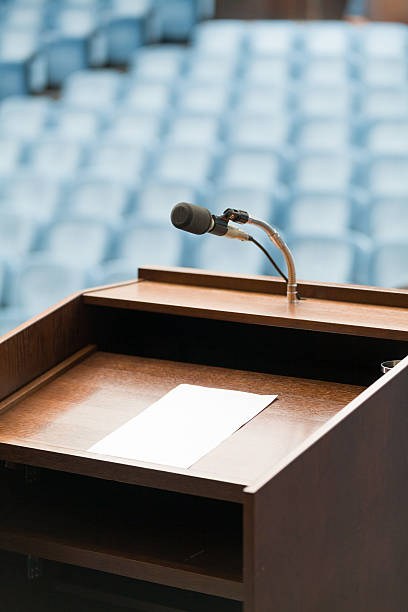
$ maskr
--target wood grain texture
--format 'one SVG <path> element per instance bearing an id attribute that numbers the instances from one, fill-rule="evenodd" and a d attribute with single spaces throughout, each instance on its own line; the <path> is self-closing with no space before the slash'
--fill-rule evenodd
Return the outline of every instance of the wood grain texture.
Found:
<path id="1" fill-rule="evenodd" d="M 408 23 L 408 8 L 406 2 L 403 0 L 394 0 L 388 3 L 384 3 L 377 0 L 371 0 L 366 9 L 365 15 L 372 21 L 378 21 L 397 22 Z"/>
<path id="2" fill-rule="evenodd" d="M 345 0 L 334 0 L 329 3 L 311 3 L 306 0 L 251 0 L 251 3 L 246 0 L 217 0 L 216 5 L 216 18 L 223 19 L 289 19 L 293 20 L 320 19 L 342 19 L 346 4 Z"/>
<path id="3" fill-rule="evenodd" d="M 78 541 L 72 540 L 68 535 L 66 539 L 58 537 L 54 540 L 50 537 L 42 536 L 46 529 L 38 515 L 34 514 L 32 518 L 36 521 L 31 533 L 27 531 L 21 531 L 19 524 L 10 525 L 6 522 L 0 529 L 0 545 L 3 549 L 24 554 L 31 554 L 41 558 L 90 568 L 101 571 L 137 579 L 161 584 L 241 601 L 243 597 L 243 588 L 242 583 L 222 577 L 214 577 L 186 570 L 173 564 L 167 566 L 159 562 L 147 561 L 124 555 L 122 551 L 105 551 L 99 549 L 97 543 L 90 538 Z M 106 529 L 111 530 L 110 526 L 106 524 Z"/>
<path id="4" fill-rule="evenodd" d="M 340 410 L 362 391 L 363 387 L 212 367 L 98 352 L 91 355 L 69 370 L 16 405 L 0 418 L 0 457 L 4 450 L 4 445 L 13 444 L 32 448 L 31 455 L 35 455 L 34 448 L 59 449 L 65 453 L 83 453 L 89 457 L 98 455 L 86 452 L 92 445 L 139 413 L 178 384 L 185 383 L 266 394 L 278 394 L 278 399 L 256 417 L 188 469 L 179 473 L 213 480 L 217 482 L 246 485 L 253 482 Z M 167 466 L 152 466 L 167 473 Z M 101 454 L 100 459 L 109 459 Z"/>
<path id="5" fill-rule="evenodd" d="M 145 266 L 139 269 L 139 280 L 147 280 L 158 282 L 236 290 L 281 295 L 286 295 L 286 284 L 280 277 L 256 275 L 251 276 L 234 273 L 229 274 L 192 268 L 184 268 L 157 266 L 153 267 Z M 300 294 L 306 298 L 311 298 L 367 304 L 401 307 L 408 307 L 408 290 L 356 285 L 352 285 L 299 280 Z"/>
<path id="6" fill-rule="evenodd" d="M 406 578 L 408 571 L 408 534 L 406 524 L 408 512 L 408 462 L 406 448 L 408 432 L 408 359 L 395 373 L 377 382 L 351 403 L 345 414 L 335 417 L 335 426 L 328 424 L 299 449 L 288 463 L 265 475 L 263 484 L 247 490 L 244 524 L 244 573 L 246 585 L 246 599 L 245 612 L 269 612 L 274 609 L 283 612 L 345 612 L 382 612 L 389 610 L 399 612 L 408 609 L 408 584 Z"/>
<path id="7" fill-rule="evenodd" d="M 91 342 L 89 336 L 90 332 L 86 311 L 83 307 L 81 295 L 76 294 L 30 320 L 0 339 L 0 401 L 35 378 L 39 376 Z"/>
<path id="8" fill-rule="evenodd" d="M 156 464 L 143 463 L 116 457 L 109 457 L 65 447 L 59 447 L 43 443 L 38 443 L 17 438 L 13 438 L 7 443 L 0 442 L 0 457 L 7 461 L 43 468 L 49 468 L 60 471 L 118 482 L 138 485 L 216 499 L 241 503 L 243 502 L 243 483 L 226 482 L 198 475 L 194 472 L 163 467 Z"/>
<path id="9" fill-rule="evenodd" d="M 22 401 L 41 388 L 49 383 L 56 378 L 61 375 L 80 361 L 87 357 L 96 350 L 96 345 L 88 345 L 60 363 L 26 385 L 8 397 L 4 400 L 0 402 L 0 414 L 4 414 L 5 411 Z"/>
<path id="10" fill-rule="evenodd" d="M 173 283 L 143 280 L 138 283 L 84 294 L 84 302 L 88 304 L 179 315 L 291 328 L 401 340 L 408 340 L 408 318 L 406 314 L 406 308 L 315 298 L 303 300 L 296 304 L 288 304 L 285 296 L 274 294 L 261 293 Z"/>

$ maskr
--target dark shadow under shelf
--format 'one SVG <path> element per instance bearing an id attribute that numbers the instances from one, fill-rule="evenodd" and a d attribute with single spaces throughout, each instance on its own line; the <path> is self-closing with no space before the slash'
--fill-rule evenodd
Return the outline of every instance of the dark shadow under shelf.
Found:
<path id="1" fill-rule="evenodd" d="M 48 559 L 95 569 L 116 574 L 178 587 L 187 583 L 192 590 L 238 600 L 242 600 L 242 507 L 237 504 L 66 474 L 41 471 L 40 482 L 28 488 L 22 500 L 2 518 L 0 529 L 0 547 L 10 551 L 31 554 Z"/>

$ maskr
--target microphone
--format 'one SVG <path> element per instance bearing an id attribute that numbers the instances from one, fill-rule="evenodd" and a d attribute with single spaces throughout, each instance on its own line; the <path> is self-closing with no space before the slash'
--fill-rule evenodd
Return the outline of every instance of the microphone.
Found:
<path id="1" fill-rule="evenodd" d="M 264 253 L 280 275 L 286 281 L 288 302 L 295 303 L 302 298 L 298 295 L 297 288 L 295 266 L 292 254 L 284 241 L 279 235 L 276 229 L 264 221 L 255 217 L 251 217 L 249 213 L 242 210 L 227 208 L 221 217 L 214 215 L 206 208 L 188 203 L 182 202 L 175 205 L 171 212 L 171 221 L 176 228 L 198 235 L 209 233 L 230 238 L 236 238 L 242 241 L 248 241 L 253 243 Z M 252 236 L 235 227 L 228 227 L 229 220 L 241 224 L 251 224 L 259 227 L 266 233 L 274 245 L 280 249 L 285 259 L 288 271 L 288 276 L 285 275 L 265 248 Z"/>
<path id="2" fill-rule="evenodd" d="M 171 221 L 176 228 L 198 235 L 209 233 L 230 238 L 236 238 L 245 241 L 250 239 L 249 235 L 237 228 L 228 226 L 228 220 L 221 216 L 212 215 L 210 211 L 206 208 L 188 203 L 182 202 L 175 205 L 171 212 Z"/>

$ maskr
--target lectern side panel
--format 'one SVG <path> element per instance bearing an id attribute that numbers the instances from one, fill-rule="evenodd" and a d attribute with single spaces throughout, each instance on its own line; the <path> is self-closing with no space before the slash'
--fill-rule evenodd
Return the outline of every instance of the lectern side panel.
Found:
<path id="1" fill-rule="evenodd" d="M 295 459 L 257 490 L 248 491 L 244 525 L 244 579 L 246 587 L 245 612 L 345 612 L 368 612 L 400 611 L 408 609 L 408 532 L 407 527 L 408 505 L 408 459 L 407 450 L 408 428 L 408 366 L 390 375 L 387 382 L 374 385 L 373 391 L 367 390 L 364 401 L 301 453 Z"/>
<path id="2" fill-rule="evenodd" d="M 89 326 L 87 322 L 87 313 L 83 306 L 81 296 L 78 295 L 70 299 L 65 300 L 17 329 L 15 333 L 8 334 L 0 342 L 0 400 L 4 398 L 71 355 L 86 345 L 90 343 L 89 332 Z"/>

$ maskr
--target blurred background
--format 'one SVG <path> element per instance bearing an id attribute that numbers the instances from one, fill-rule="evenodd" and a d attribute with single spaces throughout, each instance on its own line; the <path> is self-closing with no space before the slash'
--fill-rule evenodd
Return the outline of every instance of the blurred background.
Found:
<path id="1" fill-rule="evenodd" d="M 196 202 L 219 214 L 228 207 L 245 209 L 277 226 L 295 255 L 299 279 L 398 287 L 408 286 L 408 26 L 408 6 L 405 0 L 250 0 L 0 0 L 0 335 L 69 294 L 86 287 L 136 278 L 139 265 L 187 266 L 254 274 L 275 274 L 268 261 L 254 245 L 207 235 L 198 238 L 173 229 L 169 221 L 170 208 L 178 201 Z M 270 248 L 264 236 L 255 236 Z"/>

